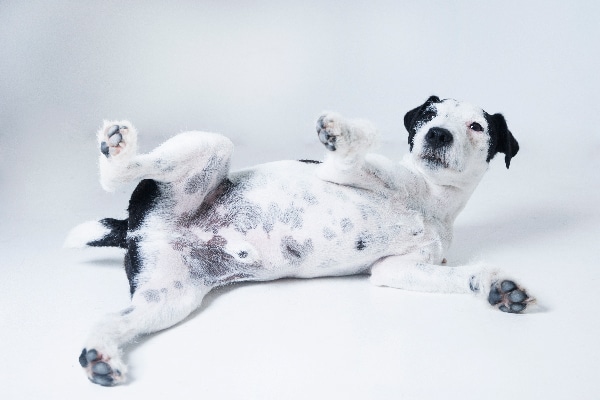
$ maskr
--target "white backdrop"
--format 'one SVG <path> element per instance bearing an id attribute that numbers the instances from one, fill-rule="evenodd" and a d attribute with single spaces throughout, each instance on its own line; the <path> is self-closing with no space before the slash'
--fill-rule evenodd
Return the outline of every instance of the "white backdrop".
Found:
<path id="1" fill-rule="evenodd" d="M 500 398 L 505 396 L 597 399 L 600 322 L 598 311 L 600 212 L 598 103 L 600 59 L 600 4 L 596 1 L 560 2 L 551 1 L 455 2 L 350 1 L 131 1 L 0 1 L 0 287 L 0 398 L 133 397 L 154 394 L 216 398 Z M 432 94 L 470 101 L 491 112 L 502 112 L 522 148 L 507 171 L 498 157 L 457 223 L 455 242 L 448 256 L 450 264 L 484 260 L 520 278 L 540 300 L 543 312 L 522 316 L 500 314 L 466 296 L 438 296 L 371 287 L 365 277 L 291 281 L 230 287 L 209 296 L 204 307 L 184 324 L 133 346 L 129 359 L 134 380 L 126 387 L 107 389 L 88 384 L 76 361 L 86 331 L 102 314 L 126 306 L 128 293 L 119 251 L 97 249 L 75 253 L 59 249 L 68 229 L 81 221 L 108 216 L 122 216 L 131 186 L 109 195 L 97 183 L 95 131 L 104 119 L 129 118 L 141 132 L 141 148 L 147 151 L 171 135 L 189 129 L 227 133 L 237 146 L 233 168 L 284 158 L 321 158 L 322 151 L 314 131 L 315 118 L 325 109 L 372 120 L 382 132 L 381 153 L 399 159 L 408 149 L 401 117 Z"/>

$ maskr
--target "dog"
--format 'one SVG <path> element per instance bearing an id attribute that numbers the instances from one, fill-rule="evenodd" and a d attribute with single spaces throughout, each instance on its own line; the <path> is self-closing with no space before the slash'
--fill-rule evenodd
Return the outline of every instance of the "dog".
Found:
<path id="1" fill-rule="evenodd" d="M 129 201 L 127 220 L 105 219 L 83 223 L 72 230 L 65 243 L 67 247 L 110 246 L 126 249 L 124 264 L 131 291 L 131 304 L 121 311 L 104 317 L 92 330 L 78 359 L 91 382 L 110 387 L 127 380 L 122 347 L 136 337 L 173 326 L 194 311 L 212 288 L 237 282 L 368 274 L 372 284 L 417 291 L 448 293 L 475 293 L 495 308 L 508 313 L 522 313 L 534 300 L 525 289 L 496 272 L 474 266 L 445 267 L 444 254 L 450 245 L 454 220 L 465 205 L 496 154 L 503 153 L 507 169 L 520 148 L 501 114 L 488 114 L 480 108 L 460 101 L 431 96 L 425 103 L 407 112 L 404 118 L 410 152 L 399 163 L 368 152 L 376 141 L 376 129 L 366 120 L 348 120 L 335 113 L 326 113 L 317 120 L 317 136 L 326 149 L 323 161 L 301 160 L 268 163 L 236 172 L 229 172 L 233 143 L 219 133 L 187 132 L 174 136 L 148 154 L 137 154 L 137 131 L 128 121 L 106 121 L 98 132 L 101 186 L 110 192 L 122 183 L 139 182 Z"/>

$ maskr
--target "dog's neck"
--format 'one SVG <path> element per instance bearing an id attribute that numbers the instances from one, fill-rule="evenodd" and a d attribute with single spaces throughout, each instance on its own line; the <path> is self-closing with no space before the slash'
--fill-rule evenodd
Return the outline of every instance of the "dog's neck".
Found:
<path id="1" fill-rule="evenodd" d="M 408 187 L 409 196 L 416 196 L 425 200 L 424 211 L 431 217 L 451 226 L 458 215 L 462 211 L 481 179 L 485 170 L 471 176 L 469 180 L 446 182 L 442 183 L 434 178 L 424 173 L 417 167 L 412 159 L 407 160 L 405 159 L 402 164 L 409 170 L 415 181 L 416 185 L 411 185 L 413 189 Z M 410 193 L 414 189 L 415 193 Z"/>

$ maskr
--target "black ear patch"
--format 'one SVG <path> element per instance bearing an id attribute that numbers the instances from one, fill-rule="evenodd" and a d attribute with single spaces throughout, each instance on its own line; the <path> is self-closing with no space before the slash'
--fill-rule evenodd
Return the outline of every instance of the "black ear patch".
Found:
<path id="1" fill-rule="evenodd" d="M 487 161 L 489 162 L 497 153 L 501 153 L 505 154 L 505 162 L 507 169 L 509 168 L 511 159 L 516 155 L 519 150 L 519 144 L 508 129 L 506 121 L 502 114 L 497 113 L 492 115 L 485 113 L 485 117 L 488 123 L 488 129 L 490 137 L 490 141 Z"/>
<path id="2" fill-rule="evenodd" d="M 414 138 L 418 126 L 431 120 L 436 116 L 436 112 L 428 107 L 432 104 L 441 102 L 438 96 L 430 96 L 425 103 L 407 112 L 404 117 L 404 125 L 409 134 L 408 139 L 408 143 L 412 152 Z"/>

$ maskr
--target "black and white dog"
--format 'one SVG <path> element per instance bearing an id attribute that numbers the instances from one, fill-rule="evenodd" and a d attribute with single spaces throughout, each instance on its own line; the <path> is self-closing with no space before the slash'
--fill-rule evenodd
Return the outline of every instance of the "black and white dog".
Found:
<path id="1" fill-rule="evenodd" d="M 444 254 L 451 242 L 453 223 L 497 153 L 504 153 L 507 168 L 520 147 L 500 114 L 491 115 L 477 107 L 450 99 L 441 100 L 433 95 L 422 105 L 408 112 L 404 119 L 411 151 L 400 164 L 367 152 L 377 137 L 374 128 L 366 121 L 345 119 L 331 112 L 318 118 L 317 135 L 327 150 L 323 161 L 279 161 L 232 173 L 228 170 L 234 144 L 222 135 L 192 131 L 176 135 L 148 154 L 136 153 L 137 130 L 127 121 L 105 122 L 99 132 L 101 185 L 109 191 L 122 182 L 141 181 L 130 198 L 128 220 L 105 219 L 81 224 L 68 235 L 67 247 L 110 246 L 126 248 L 125 267 L 131 290 L 131 304 L 122 311 L 107 316 L 94 327 L 78 360 L 91 381 L 103 385 L 123 383 L 126 371 L 122 358 L 122 347 L 137 336 L 162 330 L 179 322 L 199 306 L 203 298 L 212 288 L 240 281 L 266 281 L 289 277 L 306 278 L 369 273 L 373 284 L 420 291 L 451 293 L 475 293 L 503 312 L 522 313 L 534 300 L 512 280 L 499 278 L 497 273 L 474 266 L 443 267 Z"/>

